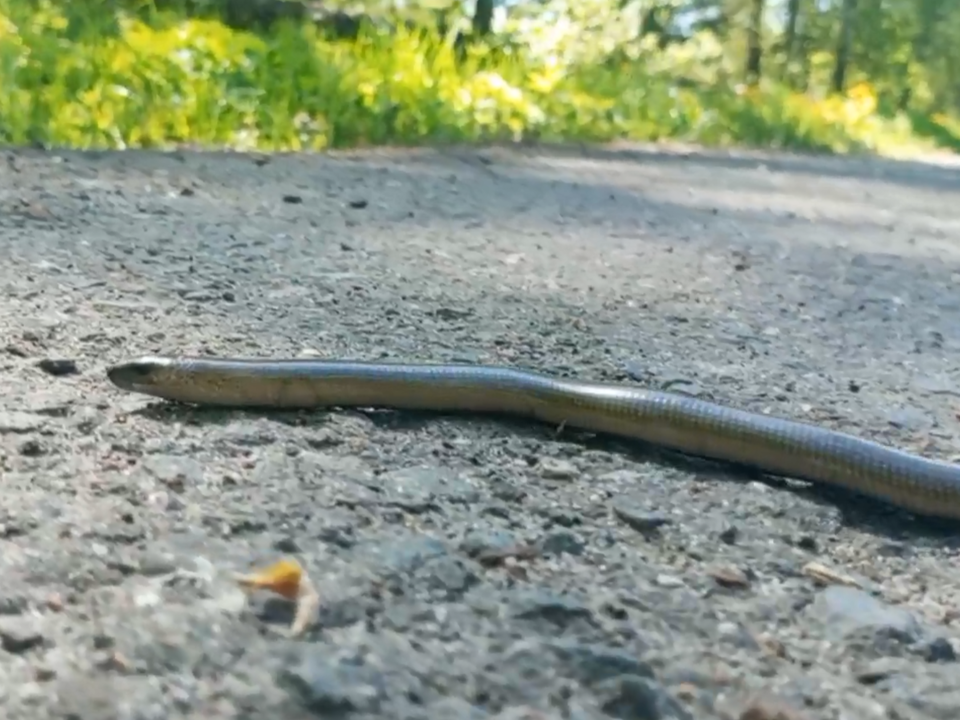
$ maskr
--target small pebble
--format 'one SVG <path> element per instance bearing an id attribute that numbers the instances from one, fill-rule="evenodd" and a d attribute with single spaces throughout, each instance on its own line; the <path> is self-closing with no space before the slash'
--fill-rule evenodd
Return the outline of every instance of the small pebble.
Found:
<path id="1" fill-rule="evenodd" d="M 47 358 L 38 362 L 37 365 L 40 369 L 51 376 L 58 377 L 73 375 L 79 373 L 79 369 L 75 360 L 69 359 L 63 359 Z"/>

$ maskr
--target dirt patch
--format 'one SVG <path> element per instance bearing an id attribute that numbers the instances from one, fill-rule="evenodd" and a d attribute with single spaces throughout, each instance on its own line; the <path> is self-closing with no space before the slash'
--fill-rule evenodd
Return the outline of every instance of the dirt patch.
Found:
<path id="1" fill-rule="evenodd" d="M 143 353 L 293 356 L 507 363 L 554 373 L 672 388 L 744 408 L 812 421 L 946 459 L 960 453 L 960 216 L 958 168 L 909 163 L 724 153 L 669 152 L 627 147 L 604 149 L 394 151 L 266 158 L 225 154 L 105 154 L 6 152 L 0 203 L 3 354 L 0 649 L 4 717 L 15 718 L 603 718 L 953 718 L 960 703 L 956 528 L 935 526 L 876 503 L 795 483 L 763 482 L 618 443 L 498 420 L 355 412 L 265 415 L 174 409 L 116 390 L 105 381 L 105 366 Z M 277 598 L 245 598 L 230 576 L 289 554 L 306 566 L 323 599 L 316 627 L 301 640 L 283 637 L 291 609 Z M 815 562 L 856 585 L 816 582 Z"/>

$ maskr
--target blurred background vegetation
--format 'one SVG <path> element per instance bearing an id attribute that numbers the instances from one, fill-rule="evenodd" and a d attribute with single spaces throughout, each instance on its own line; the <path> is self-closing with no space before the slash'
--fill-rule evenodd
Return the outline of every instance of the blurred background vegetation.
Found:
<path id="1" fill-rule="evenodd" d="M 416 144 L 491 140 L 599 141 L 672 139 L 714 145 L 734 144 L 827 151 L 869 151 L 900 156 L 960 149 L 960 5 L 939 0 L 514 0 L 366 0 L 353 3 L 289 0 L 0 0 L 0 141 L 9 144 L 107 148 L 197 146 L 292 150 L 379 144 Z"/>

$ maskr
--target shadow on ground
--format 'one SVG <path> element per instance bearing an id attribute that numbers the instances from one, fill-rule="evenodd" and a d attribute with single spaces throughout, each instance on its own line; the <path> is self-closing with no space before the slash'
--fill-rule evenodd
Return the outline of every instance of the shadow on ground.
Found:
<path id="1" fill-rule="evenodd" d="M 955 162 L 949 163 L 888 158 L 864 154 L 842 156 L 828 153 L 772 152 L 745 149 L 727 150 L 716 149 L 660 148 L 648 145 L 623 143 L 606 145 L 581 145 L 561 144 L 538 147 L 537 152 L 562 157 L 659 165 L 692 164 L 735 170 L 764 168 L 776 172 L 835 178 L 880 181 L 914 187 L 946 191 L 960 191 L 960 156 L 955 156 Z"/>
<path id="2" fill-rule="evenodd" d="M 795 493 L 819 505 L 838 509 L 845 525 L 896 541 L 922 539 L 944 548 L 960 548 L 960 525 L 956 521 L 914 515 L 882 501 L 841 488 L 811 483 L 798 483 L 784 478 L 766 475 L 754 468 L 684 454 L 639 441 L 576 430 L 565 430 L 564 437 L 580 444 L 587 449 L 603 451 L 622 456 L 638 463 L 650 462 L 683 471 L 714 482 L 732 483 L 762 482 L 781 492 Z M 207 408 L 158 401 L 132 412 L 136 415 L 166 424 L 209 425 L 228 426 L 239 418 L 266 417 L 285 424 L 303 427 L 323 427 L 331 414 L 338 413 L 339 409 L 295 412 L 283 411 Z M 433 423 L 442 419 L 468 423 L 482 422 L 493 423 L 508 430 L 511 435 L 534 440 L 549 441 L 557 438 L 557 429 L 505 415 L 491 414 L 476 417 L 468 413 L 455 414 L 377 409 L 346 410 L 362 414 L 379 427 L 418 436 Z"/>
<path id="3" fill-rule="evenodd" d="M 873 179 L 890 177 L 892 181 L 924 188 L 960 189 L 960 171 L 913 162 L 871 161 L 793 157 L 762 160 L 701 152 L 687 156 L 643 150 L 592 149 L 576 151 L 569 149 L 544 148 L 538 150 L 538 155 L 569 156 L 624 160 L 648 164 L 699 163 L 707 168 L 715 166 L 729 168 L 756 167 L 758 161 L 790 173 Z M 580 184 L 561 177 L 546 178 L 511 167 L 510 187 L 501 191 L 506 195 L 526 185 L 525 194 L 534 197 L 564 189 L 562 196 L 586 205 L 596 204 L 609 229 L 628 231 L 635 228 L 638 220 L 652 211 L 690 217 L 709 225 L 714 214 L 708 208 L 697 208 L 645 197 L 642 189 L 628 192 L 613 184 Z M 937 535 L 945 542 L 957 542 L 956 531 L 950 524 L 910 519 L 905 514 L 834 489 L 809 488 L 811 496 L 828 499 L 841 507 L 848 522 L 879 534 L 898 539 L 922 535 Z M 922 289 L 936 286 L 937 282 L 945 282 L 953 269 L 960 270 L 958 262 L 943 258 L 936 261 L 897 256 L 897 272 L 904 282 Z M 411 186 L 416 184 L 416 168 L 433 164 L 440 169 L 450 169 L 450 155 L 444 152 L 412 151 L 404 164 L 391 164 L 391 171 L 397 173 L 409 172 Z M 888 266 L 890 255 L 886 253 L 855 253 L 839 248 L 819 251 L 830 254 L 832 263 L 839 266 L 851 265 L 857 256 L 861 263 Z M 784 219 L 769 210 L 734 210 L 736 217 L 774 232 Z M 254 163 L 250 158 L 250 173 L 233 174 L 233 183 L 263 191 L 263 180 L 257 177 Z M 226 422 L 231 415 L 222 411 L 190 411 L 189 422 Z M 196 155 L 182 152 L 166 156 L 159 164 L 184 165 Z M 828 219 L 818 219 L 818 223 L 842 236 L 851 229 Z M 177 411 L 165 410 L 154 417 L 159 420 L 174 418 L 183 422 Z M 117 155 L 105 153 L 79 155 L 94 161 L 99 157 L 115 162 Z M 301 156 L 291 162 L 324 164 L 324 156 L 310 158 Z M 128 153 L 120 163 L 134 164 L 146 153 Z M 528 217 L 547 210 L 541 204 L 523 208 Z M 640 456 L 649 459 L 651 451 L 658 457 L 668 458 L 671 454 L 644 448 Z M 636 242 L 668 242 L 651 233 Z M 859 282 L 884 282 L 882 275 L 875 280 L 861 274 Z M 459 153 L 475 159 L 483 157 L 470 149 Z M 228 156 L 247 161 L 234 154 L 212 153 L 200 157 Z M 450 220 L 456 221 L 456 208 L 450 208 Z M 499 216 L 497 221 L 509 223 L 510 217 Z M 618 452 L 624 451 L 619 441 L 615 446 Z M 562 294 L 558 292 L 557 302 L 563 304 Z M 332 154 L 332 159 L 350 154 Z M 407 418 L 404 422 L 424 422 Z"/>

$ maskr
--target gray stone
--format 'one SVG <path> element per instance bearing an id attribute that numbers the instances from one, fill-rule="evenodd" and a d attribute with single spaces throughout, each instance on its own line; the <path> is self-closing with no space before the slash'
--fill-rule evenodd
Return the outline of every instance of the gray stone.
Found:
<path id="1" fill-rule="evenodd" d="M 586 547 L 586 543 L 576 534 L 568 530 L 560 530 L 551 533 L 544 537 L 539 544 L 542 552 L 546 555 L 554 555 L 567 554 L 573 556 L 582 555 Z"/>
<path id="2" fill-rule="evenodd" d="M 692 715 L 677 701 L 654 678 L 632 675 L 626 675 L 603 682 L 597 689 L 598 695 L 603 698 L 601 708 L 607 716 L 619 720 L 694 720 Z"/>
<path id="3" fill-rule="evenodd" d="M 44 635 L 41 628 L 39 619 L 27 618 L 21 615 L 15 618 L 7 617 L 0 619 L 0 646 L 4 651 L 14 654 L 21 654 L 41 645 L 44 643 Z"/>
<path id="4" fill-rule="evenodd" d="M 837 638 L 859 631 L 892 631 L 902 636 L 908 641 L 915 641 L 921 636 L 922 626 L 914 615 L 907 610 L 889 605 L 860 589 L 844 586 L 830 586 L 822 591 L 811 606 L 808 616 L 825 627 L 828 636 Z"/>
<path id="5" fill-rule="evenodd" d="M 24 412 L 10 411 L 0 411 L 0 434 L 24 434 L 38 430 L 43 427 L 46 419 L 42 416 Z"/>

